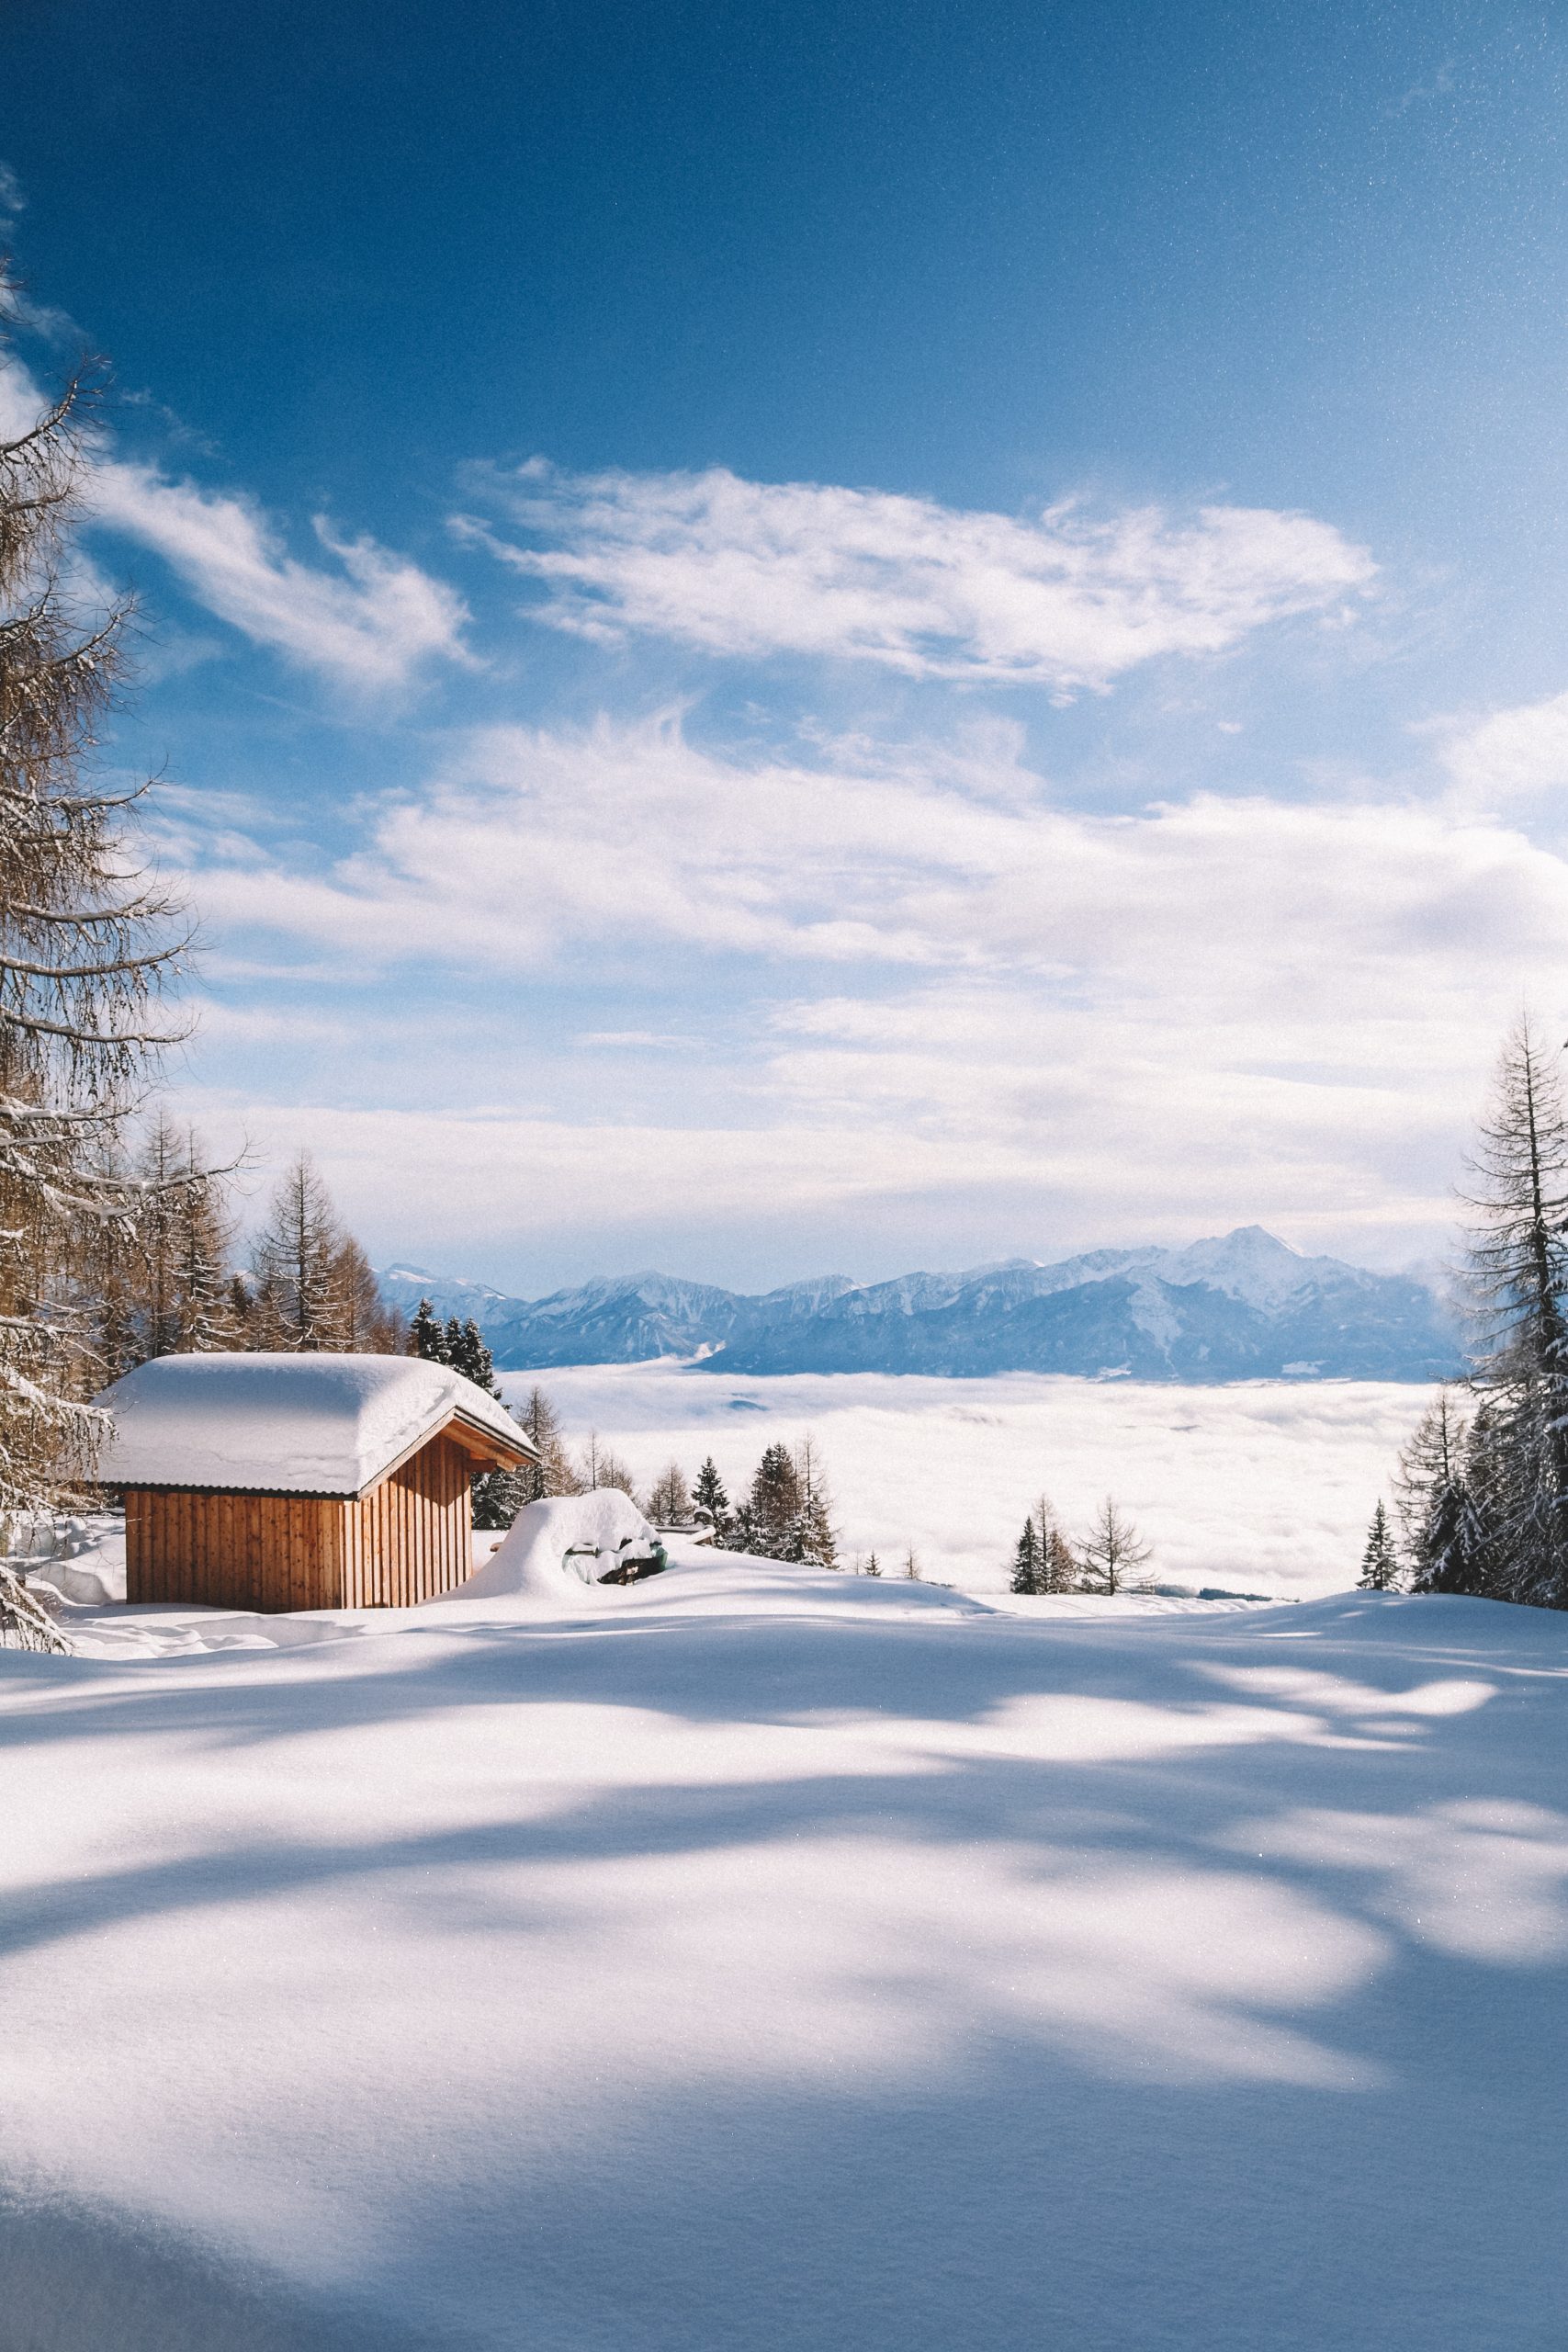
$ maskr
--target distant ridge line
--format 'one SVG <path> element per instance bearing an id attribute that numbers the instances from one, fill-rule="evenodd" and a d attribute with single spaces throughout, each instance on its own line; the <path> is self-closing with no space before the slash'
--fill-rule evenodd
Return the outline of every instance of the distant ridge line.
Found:
<path id="1" fill-rule="evenodd" d="M 807 1372 L 900 1372 L 964 1379 L 1014 1370 L 1205 1384 L 1264 1377 L 1440 1381 L 1464 1370 L 1457 1313 L 1430 1284 L 1297 1252 L 1257 1225 L 1172 1250 L 1156 1245 L 1096 1250 L 1053 1261 L 1011 1260 L 949 1273 L 915 1272 L 870 1285 L 830 1274 L 750 1295 L 649 1272 L 597 1279 L 527 1301 L 486 1285 L 395 1262 L 378 1276 L 389 1302 L 406 1313 L 426 1295 L 439 1315 L 474 1317 L 502 1370 L 682 1358 L 703 1372 L 768 1376 Z"/>

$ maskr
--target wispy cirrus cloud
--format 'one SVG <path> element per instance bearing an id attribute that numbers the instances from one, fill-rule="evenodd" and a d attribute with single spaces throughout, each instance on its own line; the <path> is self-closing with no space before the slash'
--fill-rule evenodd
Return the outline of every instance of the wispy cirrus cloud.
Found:
<path id="1" fill-rule="evenodd" d="M 367 537 L 339 538 L 320 516 L 313 526 L 326 562 L 310 564 L 288 553 L 275 525 L 254 502 L 170 480 L 153 468 L 105 457 L 95 469 L 91 505 L 96 523 L 153 549 L 168 563 L 198 604 L 254 642 L 339 685 L 363 692 L 402 688 L 430 662 L 468 662 L 463 640 L 466 607 L 454 589 Z"/>
<path id="2" fill-rule="evenodd" d="M 536 459 L 513 473 L 478 476 L 491 505 L 541 544 L 524 544 L 468 517 L 455 526 L 546 592 L 536 617 L 597 642 L 646 632 L 718 654 L 755 658 L 780 653 L 870 661 L 914 677 L 1038 684 L 1061 693 L 1100 687 L 1160 655 L 1216 655 L 1263 625 L 1302 614 L 1346 617 L 1375 576 L 1371 555 L 1309 514 L 1212 504 L 1182 521 L 1156 507 L 1097 517 L 1068 503 L 1027 518 L 947 507 L 931 500 L 822 484 L 749 482 L 720 468 L 699 473 L 563 475 Z"/>

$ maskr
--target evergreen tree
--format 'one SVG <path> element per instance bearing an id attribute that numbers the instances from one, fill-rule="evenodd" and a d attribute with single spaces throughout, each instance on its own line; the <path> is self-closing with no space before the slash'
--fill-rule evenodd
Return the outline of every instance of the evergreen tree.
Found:
<path id="1" fill-rule="evenodd" d="M 1112 1498 L 1106 1497 L 1089 1536 L 1078 1546 L 1081 1589 L 1113 1596 L 1140 1576 L 1151 1556 L 1150 1547 L 1139 1538 L 1134 1528 L 1124 1519 Z"/>
<path id="2" fill-rule="evenodd" d="M 1498 1597 L 1568 1608 L 1568 1118 L 1559 1070 L 1522 1016 L 1506 1045 L 1471 1168 L 1477 1182 L 1469 1203 L 1477 1218 L 1470 1243 L 1471 1277 L 1480 1309 L 1482 1353 L 1472 1383 L 1489 1404 L 1490 1507 L 1495 1517 L 1492 1573 Z"/>
<path id="3" fill-rule="evenodd" d="M 696 1518 L 713 1527 L 715 1545 L 725 1546 L 733 1526 L 729 1497 L 711 1455 L 703 1462 L 693 1492 L 693 1500 Z"/>
<path id="4" fill-rule="evenodd" d="M 1395 1481 L 1395 1510 L 1413 1589 L 1419 1591 L 1473 1591 L 1481 1589 L 1484 1572 L 1475 1500 L 1465 1476 L 1470 1432 L 1454 1402 L 1452 1392 L 1445 1387 L 1427 1411 L 1400 1456 Z"/>
<path id="5" fill-rule="evenodd" d="M 1398 1559 L 1384 1505 L 1380 1498 L 1375 1508 L 1362 1557 L 1359 1588 L 1382 1591 L 1396 1589 L 1399 1579 Z"/>
<path id="6" fill-rule="evenodd" d="M 1032 1597 L 1044 1591 L 1042 1577 L 1039 1540 L 1032 1514 L 1025 1522 L 1014 1552 L 1010 1589 L 1013 1594 Z"/>
<path id="7" fill-rule="evenodd" d="M 407 1352 L 421 1359 L 444 1363 L 450 1363 L 446 1329 L 434 1313 L 431 1300 L 422 1297 L 409 1324 Z"/>
<path id="8" fill-rule="evenodd" d="M 455 1317 L 446 1325 L 446 1340 L 448 1351 L 446 1360 L 455 1369 L 488 1393 L 498 1396 L 502 1394 L 495 1381 L 492 1355 L 475 1321 L 470 1318 L 458 1325 Z"/>
<path id="9" fill-rule="evenodd" d="M 864 1566 L 863 1572 L 868 1577 L 880 1578 L 883 1574 L 876 1553 L 873 1552 L 868 1557 Z"/>
<path id="10" fill-rule="evenodd" d="M 765 1558 L 786 1559 L 799 1548 L 802 1497 L 799 1478 L 790 1449 L 777 1442 L 766 1448 L 754 1476 L 748 1501 L 748 1522 L 752 1538 L 743 1548 Z"/>

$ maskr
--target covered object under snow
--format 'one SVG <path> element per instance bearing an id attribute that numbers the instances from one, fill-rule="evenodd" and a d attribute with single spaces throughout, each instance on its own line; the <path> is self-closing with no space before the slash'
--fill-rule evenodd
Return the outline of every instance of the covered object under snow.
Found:
<path id="1" fill-rule="evenodd" d="M 449 1367 L 422 1360 L 372 1354 L 209 1353 L 167 1356 L 141 1366 L 104 1393 L 114 1430 L 97 1465 L 101 1481 L 126 1492 L 128 1600 L 175 1600 L 267 1611 L 411 1604 L 461 1585 L 471 1569 L 470 1477 L 478 1469 L 515 1467 L 538 1457 L 530 1439 L 498 1400 Z"/>

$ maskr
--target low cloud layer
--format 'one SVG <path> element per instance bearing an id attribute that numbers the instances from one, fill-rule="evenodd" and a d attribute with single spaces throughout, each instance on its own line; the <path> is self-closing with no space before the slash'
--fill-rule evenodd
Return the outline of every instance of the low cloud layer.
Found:
<path id="1" fill-rule="evenodd" d="M 485 480 L 494 503 L 543 545 L 519 543 L 470 523 L 460 526 L 547 593 L 538 617 L 599 642 L 637 632 L 665 637 L 715 654 L 756 658 L 778 653 L 866 660 L 917 677 L 1036 684 L 1062 692 L 1098 687 L 1159 656 L 1219 654 L 1263 625 L 1300 614 L 1347 617 L 1374 575 L 1371 557 L 1331 526 L 1304 514 L 1211 504 L 1185 522 L 1152 508 L 1097 518 L 1069 503 L 1028 519 L 948 508 L 930 500 L 834 486 L 749 482 L 720 468 L 703 473 L 561 475 L 538 463 Z"/>

